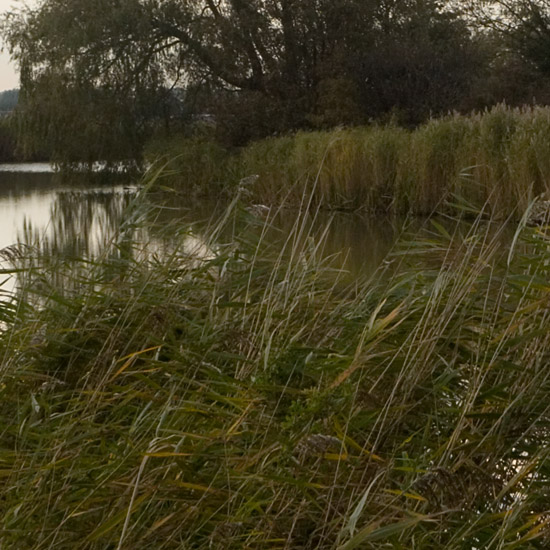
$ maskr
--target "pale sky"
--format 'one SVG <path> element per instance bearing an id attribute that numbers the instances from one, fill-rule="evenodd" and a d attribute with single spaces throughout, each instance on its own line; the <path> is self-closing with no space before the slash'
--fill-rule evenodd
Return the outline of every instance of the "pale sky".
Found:
<path id="1" fill-rule="evenodd" d="M 0 91 L 15 88 L 19 86 L 19 81 L 16 67 L 10 63 L 9 55 L 5 52 L 0 52 Z M 24 5 L 34 4 L 35 0 L 0 0 L 0 14 L 1 14 L 13 7 L 20 7 Z"/>

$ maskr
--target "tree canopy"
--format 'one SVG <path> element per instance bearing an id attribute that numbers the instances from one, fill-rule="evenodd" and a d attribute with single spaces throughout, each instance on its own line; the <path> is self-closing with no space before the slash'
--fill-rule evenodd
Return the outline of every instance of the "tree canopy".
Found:
<path id="1" fill-rule="evenodd" d="M 69 161 L 138 156 L 142 141 L 159 126 L 170 122 L 174 97 L 170 89 L 175 86 L 194 92 L 200 110 L 214 114 L 225 139 L 237 145 L 254 138 L 291 129 L 355 123 L 393 116 L 410 125 L 449 110 L 467 108 L 471 90 L 486 66 L 486 53 L 468 22 L 456 8 L 457 3 L 423 0 L 44 0 L 35 8 L 7 14 L 1 28 L 5 41 L 21 69 L 22 133 L 31 148 L 35 140 L 48 140 L 56 156 Z M 526 22 L 523 12 L 512 12 L 512 5 L 524 4 L 535 25 L 547 2 L 524 0 L 517 2 L 494 2 L 521 22 Z M 544 71 L 544 45 L 529 45 L 525 28 L 518 22 L 512 29 L 535 64 Z"/>
<path id="2" fill-rule="evenodd" d="M 494 30 L 504 38 L 508 47 L 518 53 L 526 62 L 531 63 L 545 75 L 550 75 L 550 0 L 487 0 L 483 2 L 474 2 L 471 7 L 476 16 L 477 21 L 483 26 Z"/>

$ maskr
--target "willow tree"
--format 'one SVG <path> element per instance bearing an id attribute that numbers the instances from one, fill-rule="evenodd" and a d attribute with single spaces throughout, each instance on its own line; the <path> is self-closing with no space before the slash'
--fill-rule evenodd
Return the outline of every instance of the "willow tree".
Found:
<path id="1" fill-rule="evenodd" d="M 138 157 L 142 142 L 148 133 L 161 95 L 164 75 L 145 40 L 138 39 L 140 32 L 133 26 L 143 18 L 139 2 L 47 0 L 34 10 L 27 9 L 6 15 L 2 27 L 4 38 L 21 70 L 21 92 L 19 104 L 19 132 L 24 149 L 28 152 L 37 148 L 48 149 L 53 160 L 62 163 L 121 160 Z"/>
<path id="2" fill-rule="evenodd" d="M 23 134 L 29 147 L 37 139 L 49 142 L 56 157 L 79 157 L 77 140 L 87 145 L 82 148 L 91 159 L 114 151 L 119 155 L 141 141 L 160 111 L 166 85 L 178 82 L 187 87 L 199 84 L 213 90 L 229 104 L 236 94 L 249 102 L 258 97 L 276 107 L 274 117 L 281 127 L 296 126 L 299 118 L 310 106 L 320 60 L 327 58 L 338 38 L 330 23 L 345 15 L 348 35 L 367 23 L 368 5 L 376 3 L 345 0 L 335 3 L 319 0 L 45 0 L 37 8 L 9 14 L 3 22 L 3 33 L 13 55 L 21 68 L 22 105 L 24 109 Z M 111 129 L 104 142 L 97 143 L 105 128 Z M 113 111 L 122 115 L 113 118 Z"/>
<path id="3" fill-rule="evenodd" d="M 466 0 L 478 24 L 495 31 L 502 37 L 509 48 L 522 56 L 525 62 L 530 63 L 544 74 L 550 76 L 550 0 Z"/>
<path id="4" fill-rule="evenodd" d="M 403 33 L 388 32 L 388 25 L 407 29 L 406 22 L 436 28 L 423 51 L 430 59 L 422 61 L 427 66 L 441 56 L 442 49 L 431 46 L 457 34 L 447 30 L 460 21 L 455 17 L 441 18 L 445 6 L 433 0 L 228 0 L 43 0 L 36 9 L 9 14 L 4 20 L 2 31 L 12 54 L 21 67 L 22 107 L 22 133 L 31 147 L 36 139 L 48 141 L 57 159 L 82 160 L 135 155 L 163 113 L 169 96 L 165 89 L 170 85 L 208 89 L 219 105 L 219 112 L 232 111 L 235 124 L 254 113 L 262 122 L 258 135 L 315 124 L 315 119 L 331 124 L 373 115 L 364 106 L 371 101 L 365 84 L 373 55 L 384 40 L 402 41 Z M 464 33 L 449 48 L 460 55 L 463 51 Z M 249 131 L 243 133 L 242 140 L 260 136 Z M 452 65 L 446 64 L 440 74 L 452 72 Z M 394 78 L 407 82 L 400 72 Z M 324 116 L 332 108 L 333 118 Z M 456 78 L 449 83 L 455 88 Z"/>
<path id="5" fill-rule="evenodd" d="M 550 104 L 550 0 L 456 0 L 467 8 L 472 23 L 485 36 L 486 44 L 491 52 L 492 61 L 485 77 L 485 84 L 480 91 L 485 97 L 485 103 L 505 102 L 512 105 L 521 105 L 527 103 Z"/>

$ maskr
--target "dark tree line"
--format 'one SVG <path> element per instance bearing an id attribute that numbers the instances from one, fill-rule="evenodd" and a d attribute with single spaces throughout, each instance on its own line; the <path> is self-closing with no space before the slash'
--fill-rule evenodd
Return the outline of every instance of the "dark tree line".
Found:
<path id="1" fill-rule="evenodd" d="M 18 98 L 19 92 L 16 88 L 11 90 L 7 90 L 3 92 L 0 92 L 0 113 L 4 114 L 13 111 L 16 107 L 18 102 Z"/>
<path id="2" fill-rule="evenodd" d="M 546 0 L 483 1 L 389 0 L 43 0 L 38 7 L 6 15 L 1 28 L 4 40 L 21 69 L 20 134 L 27 149 L 47 143 L 55 159 L 68 162 L 138 157 L 144 141 L 154 132 L 188 126 L 194 115 L 209 113 L 216 117 L 218 137 L 235 146 L 256 138 L 300 128 L 316 128 L 392 120 L 411 126 L 451 110 L 467 111 L 505 100 L 511 103 L 550 102 L 550 3 Z"/>
<path id="3" fill-rule="evenodd" d="M 13 129 L 10 125 L 9 114 L 16 108 L 18 100 L 18 90 L 8 90 L 0 93 L 0 162 L 8 162 L 13 161 L 16 157 L 16 136 Z"/>

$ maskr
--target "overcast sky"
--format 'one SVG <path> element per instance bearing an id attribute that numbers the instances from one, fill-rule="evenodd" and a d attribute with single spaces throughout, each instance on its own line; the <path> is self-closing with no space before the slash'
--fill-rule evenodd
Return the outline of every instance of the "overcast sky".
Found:
<path id="1" fill-rule="evenodd" d="M 19 86 L 18 75 L 14 66 L 9 61 L 9 55 L 5 52 L 0 52 L 0 91 L 15 88 Z M 0 0 L 0 15 L 11 8 L 34 3 L 34 0 Z"/>

